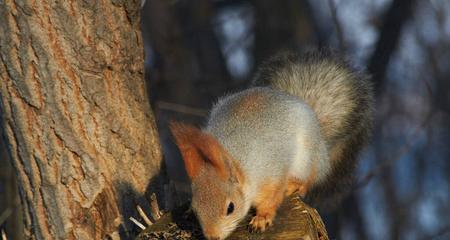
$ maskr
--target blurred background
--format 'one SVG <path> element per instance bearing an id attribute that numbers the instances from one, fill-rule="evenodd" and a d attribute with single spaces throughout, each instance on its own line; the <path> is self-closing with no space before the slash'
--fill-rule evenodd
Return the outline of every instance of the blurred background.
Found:
<path id="1" fill-rule="evenodd" d="M 147 0 L 142 10 L 142 29 L 145 42 L 146 62 L 146 77 L 151 102 L 157 121 L 165 157 L 166 169 L 181 196 L 189 190 L 182 163 L 168 131 L 167 122 L 174 119 L 199 125 L 203 124 L 211 106 L 219 96 L 248 87 L 257 66 L 265 59 L 281 49 L 289 48 L 298 51 L 319 47 L 332 47 L 348 55 L 354 65 L 370 73 L 376 89 L 376 111 L 374 132 L 370 145 L 362 152 L 357 171 L 357 182 L 340 207 L 335 211 L 322 213 L 331 238 L 336 239 L 450 239 L 450 32 L 450 1 L 446 0 L 252 0 Z M 13 173 L 2 149 L 0 155 L 0 226 L 9 229 L 16 229 L 15 216 L 11 211 L 17 203 L 17 198 L 1 196 L 16 196 Z"/>
<path id="2" fill-rule="evenodd" d="M 289 48 L 299 51 L 316 47 L 332 47 L 348 55 L 355 65 L 371 74 L 376 88 L 376 110 L 374 134 L 371 143 L 361 155 L 357 173 L 357 182 L 352 192 L 335 212 L 322 212 L 330 237 L 337 239 L 450 239 L 450 28 L 450 1 L 446 0 L 267 0 L 208 0 L 186 1 L 148 0 L 143 8 L 143 30 L 146 54 L 146 69 L 152 106 L 156 116 L 168 171 L 178 190 L 186 190 L 183 165 L 168 133 L 167 120 L 175 119 L 202 125 L 211 106 L 218 97 L 247 87 L 251 81 L 254 71 L 262 61 L 280 49 Z"/>

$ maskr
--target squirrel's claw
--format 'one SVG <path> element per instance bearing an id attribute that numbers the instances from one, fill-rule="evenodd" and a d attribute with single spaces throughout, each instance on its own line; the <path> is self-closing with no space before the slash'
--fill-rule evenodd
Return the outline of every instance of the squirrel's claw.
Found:
<path id="1" fill-rule="evenodd" d="M 261 216 L 257 215 L 253 217 L 249 224 L 250 231 L 253 232 L 264 232 L 268 227 L 272 225 L 272 218 L 268 216 Z"/>

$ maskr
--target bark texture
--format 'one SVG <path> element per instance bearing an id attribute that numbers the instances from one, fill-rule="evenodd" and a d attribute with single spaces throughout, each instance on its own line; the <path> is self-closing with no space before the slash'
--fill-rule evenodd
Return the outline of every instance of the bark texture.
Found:
<path id="1" fill-rule="evenodd" d="M 0 3 L 0 79 L 1 109 L 8 147 L 17 174 L 25 228 L 25 239 L 94 239 L 115 238 L 119 236 L 118 226 L 122 223 L 127 201 L 143 195 L 151 178 L 159 171 L 161 153 L 153 116 L 150 109 L 144 82 L 143 46 L 140 28 L 140 1 L 105 0 L 93 1 L 55 1 L 47 0 L 37 1 L 27 0 L 21 1 L 7 0 Z"/>

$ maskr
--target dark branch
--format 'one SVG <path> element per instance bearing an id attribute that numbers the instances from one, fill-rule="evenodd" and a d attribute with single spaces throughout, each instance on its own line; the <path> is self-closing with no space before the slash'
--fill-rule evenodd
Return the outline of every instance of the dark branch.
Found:
<path id="1" fill-rule="evenodd" d="M 370 74 L 372 74 L 375 85 L 376 93 L 379 94 L 382 89 L 383 85 L 384 76 L 391 56 L 395 50 L 399 41 L 401 35 L 401 31 L 404 25 L 411 16 L 416 2 L 416 0 L 394 0 L 387 13 L 377 41 L 375 49 L 372 56 L 369 61 L 368 68 Z"/>

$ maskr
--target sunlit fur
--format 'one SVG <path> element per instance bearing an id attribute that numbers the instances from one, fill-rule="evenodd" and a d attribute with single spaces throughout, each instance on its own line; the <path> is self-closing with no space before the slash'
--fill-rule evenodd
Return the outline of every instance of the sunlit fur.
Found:
<path id="1" fill-rule="evenodd" d="M 237 160 L 245 176 L 251 176 L 247 181 L 250 191 L 258 191 L 259 185 L 271 179 L 278 181 L 289 176 L 306 182 L 313 167 L 313 163 L 318 165 L 317 182 L 324 179 L 330 168 L 326 143 L 321 136 L 319 123 L 313 110 L 306 104 L 297 98 L 278 90 L 267 87 L 254 87 L 220 99 L 213 109 L 205 130 L 217 139 L 227 152 Z"/>
<path id="2" fill-rule="evenodd" d="M 221 180 L 216 171 L 209 166 L 208 166 L 201 170 L 198 176 L 192 180 L 192 188 L 193 194 L 192 203 L 192 207 L 202 227 L 204 234 L 208 239 L 214 237 L 221 239 L 223 239 L 231 233 L 246 214 L 250 207 L 250 202 L 244 194 L 244 189 L 237 179 L 232 177 L 225 180 Z M 235 207 L 233 212 L 229 215 L 227 215 L 227 207 L 231 200 L 233 202 Z"/>
<path id="3" fill-rule="evenodd" d="M 182 154 L 188 174 L 192 182 L 192 205 L 207 239 L 223 239 L 231 233 L 248 212 L 250 206 L 264 210 L 272 219 L 289 183 L 306 183 L 305 190 L 323 185 L 335 190 L 337 182 L 347 179 L 354 165 L 356 155 L 366 141 L 371 127 L 371 117 L 373 102 L 371 86 L 366 77 L 353 69 L 345 62 L 330 52 L 313 52 L 302 56 L 290 53 L 281 55 L 270 60 L 260 68 L 252 88 L 220 98 L 212 109 L 206 125 L 202 130 L 180 124 L 171 125 L 171 129 Z M 236 209 L 227 217 L 226 210 L 230 201 L 234 203 Z M 279 198 L 275 205 L 267 200 L 271 195 Z"/>
<path id="4" fill-rule="evenodd" d="M 286 92 L 297 97 L 309 105 L 314 111 L 319 121 L 323 137 L 327 143 L 332 169 L 325 181 L 308 193 L 307 200 L 314 206 L 323 209 L 335 209 L 346 193 L 353 181 L 353 171 L 355 167 L 358 153 L 366 144 L 372 129 L 372 119 L 374 107 L 373 87 L 368 75 L 354 68 L 348 59 L 329 49 L 318 51 L 309 51 L 303 54 L 298 54 L 294 52 L 283 52 L 266 61 L 259 69 L 254 79 L 254 86 L 266 86 Z"/>
<path id="5" fill-rule="evenodd" d="M 223 239 L 231 233 L 240 221 L 247 213 L 251 204 L 250 199 L 247 193 L 252 192 L 247 190 L 247 185 L 246 180 L 239 164 L 222 146 L 212 135 L 190 125 L 172 122 L 170 127 L 184 160 L 187 173 L 192 182 L 192 207 L 202 227 L 204 235 L 209 239 Z M 227 215 L 227 207 L 231 200 L 234 204 L 234 210 L 231 214 Z"/>

